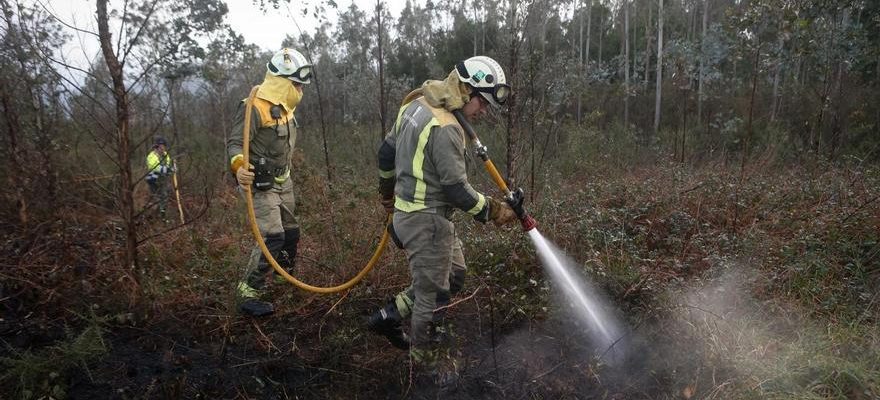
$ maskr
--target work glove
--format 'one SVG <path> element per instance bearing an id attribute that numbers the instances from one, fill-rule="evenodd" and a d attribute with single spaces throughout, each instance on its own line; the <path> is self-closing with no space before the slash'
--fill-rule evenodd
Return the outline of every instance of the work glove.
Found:
<path id="1" fill-rule="evenodd" d="M 393 192 L 391 196 L 387 196 L 383 194 L 380 194 L 380 202 L 387 213 L 393 213 L 395 209 L 395 200 Z"/>
<path id="2" fill-rule="evenodd" d="M 252 164 L 248 164 L 247 169 L 243 166 L 238 168 L 236 172 L 236 177 L 237 181 L 242 188 L 245 189 L 249 187 L 253 184 L 255 175 L 253 171 L 254 166 Z"/>
<path id="3" fill-rule="evenodd" d="M 396 180 L 393 178 L 388 179 L 384 178 L 380 178 L 379 183 L 379 188 L 380 202 L 387 213 L 393 213 L 394 211 L 395 196 L 394 195 L 394 188 Z"/>
<path id="4" fill-rule="evenodd" d="M 500 226 L 516 222 L 517 218 L 516 214 L 508 204 L 504 202 L 496 200 L 490 197 L 486 197 L 489 204 L 489 220 L 493 222 L 496 226 Z"/>

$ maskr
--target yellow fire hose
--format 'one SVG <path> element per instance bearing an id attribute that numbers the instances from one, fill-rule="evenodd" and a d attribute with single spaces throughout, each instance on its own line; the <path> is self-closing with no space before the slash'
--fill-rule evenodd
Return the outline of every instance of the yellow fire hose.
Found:
<path id="1" fill-rule="evenodd" d="M 339 292 L 351 288 L 370 272 L 379 260 L 389 240 L 389 234 L 386 228 L 377 247 L 369 261 L 359 273 L 347 282 L 334 287 L 319 287 L 310 285 L 299 280 L 288 273 L 279 265 L 268 249 L 257 225 L 254 208 L 251 188 L 249 186 L 245 188 L 248 216 L 252 233 L 260 248 L 263 255 L 275 271 L 292 284 L 304 290 L 316 293 L 326 294 Z M 246 103 L 243 131 L 243 155 L 244 167 L 249 166 L 249 134 L 251 123 L 252 106 L 259 86 L 253 86 Z"/>

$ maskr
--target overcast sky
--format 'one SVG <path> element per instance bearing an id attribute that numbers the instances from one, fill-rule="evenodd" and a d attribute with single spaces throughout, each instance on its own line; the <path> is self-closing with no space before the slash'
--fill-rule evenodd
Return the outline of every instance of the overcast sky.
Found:
<path id="1" fill-rule="evenodd" d="M 293 0 L 289 3 L 283 2 L 280 10 L 271 10 L 265 14 L 250 0 L 225 0 L 229 8 L 227 22 L 239 33 L 243 34 L 247 42 L 256 44 L 266 50 L 274 50 L 280 48 L 281 42 L 286 35 L 298 36 L 297 24 L 303 32 L 309 32 L 314 29 L 317 23 L 311 18 L 303 17 L 301 13 L 301 1 Z M 96 0 L 33 0 L 44 5 L 66 24 L 88 31 L 97 32 L 95 18 Z M 76 65 L 87 65 L 86 60 L 94 57 L 99 48 L 96 37 L 88 34 L 79 33 L 69 28 L 68 32 L 74 37 L 63 50 L 65 59 Z M 386 0 L 385 4 L 394 19 L 398 18 L 405 1 L 398 0 Z M 375 0 L 353 0 L 363 10 L 373 10 L 376 4 Z M 336 0 L 340 10 L 345 10 L 351 4 L 352 0 Z M 329 8 L 326 15 L 331 21 L 335 21 L 338 11 Z M 121 5 L 121 1 L 110 0 L 110 4 L 112 8 Z M 307 3 L 315 3 L 314 0 Z"/>

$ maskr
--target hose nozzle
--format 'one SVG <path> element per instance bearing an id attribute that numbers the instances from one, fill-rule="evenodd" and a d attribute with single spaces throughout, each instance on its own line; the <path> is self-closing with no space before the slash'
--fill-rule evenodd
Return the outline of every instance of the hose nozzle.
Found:
<path id="1" fill-rule="evenodd" d="M 524 231 L 528 232 L 537 226 L 536 220 L 528 214 L 524 207 L 524 192 L 520 187 L 515 190 L 510 192 L 508 196 L 504 200 L 509 204 L 520 221 Z"/>

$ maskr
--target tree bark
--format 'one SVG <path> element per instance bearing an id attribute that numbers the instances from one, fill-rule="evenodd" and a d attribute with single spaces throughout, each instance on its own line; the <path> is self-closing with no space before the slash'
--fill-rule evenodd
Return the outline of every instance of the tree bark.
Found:
<path id="1" fill-rule="evenodd" d="M 386 132 L 386 114 L 384 82 L 383 42 L 382 41 L 383 32 L 382 25 L 382 12 L 383 4 L 381 0 L 377 0 L 376 7 L 377 35 L 378 61 L 379 83 L 379 107 L 380 133 L 379 142 L 383 139 Z"/>
<path id="2" fill-rule="evenodd" d="M 628 1 L 624 1 L 623 5 L 624 17 L 624 43 L 625 69 L 624 92 L 624 129 L 628 129 L 629 125 L 629 93 L 630 71 L 630 52 L 629 29 L 629 5 Z"/>
<path id="3" fill-rule="evenodd" d="M 659 131 L 661 116 L 662 84 L 663 33 L 663 0 L 659 0 L 658 15 L 658 32 L 657 55 L 657 65 L 656 88 L 655 102 L 654 125 L 654 134 L 657 135 Z"/>
<path id="4" fill-rule="evenodd" d="M 515 149 L 518 142 L 516 126 L 517 114 L 517 104 L 518 96 L 515 90 L 510 97 L 508 106 L 509 112 L 507 112 L 507 147 L 506 151 L 507 159 L 507 181 L 510 182 L 515 175 L 517 164 L 516 165 Z M 510 67 L 509 80 L 508 84 L 514 87 L 518 86 L 517 78 L 518 72 L 518 51 L 520 43 L 518 37 L 519 29 L 517 21 L 517 1 L 510 1 L 510 13 L 509 20 L 511 41 L 508 54 Z"/>
<path id="5" fill-rule="evenodd" d="M 749 157 L 751 143 L 753 135 L 753 119 L 754 107 L 759 70 L 760 53 L 761 43 L 759 42 L 755 50 L 752 79 L 752 85 L 750 97 L 747 126 L 747 135 L 745 139 L 741 164 L 741 176 L 744 176 L 745 166 Z"/>
<path id="6" fill-rule="evenodd" d="M 28 226 L 28 206 L 27 197 L 24 192 L 25 185 L 20 152 L 18 144 L 18 139 L 21 134 L 22 128 L 19 112 L 15 106 L 13 96 L 14 88 L 8 88 L 6 80 L 0 80 L 0 99 L 7 127 L 7 134 L 9 139 L 7 176 L 7 184 L 9 188 L 14 188 L 18 211 L 19 222 L 23 228 Z M 9 4 L 4 1 L 2 2 L 4 18 L 7 23 L 7 42 L 15 42 L 16 28 L 12 23 L 14 16 Z"/>
<path id="7" fill-rule="evenodd" d="M 592 19 L 591 14 L 592 4 L 592 0 L 587 0 L 587 4 L 586 19 L 587 19 L 585 51 L 584 62 L 587 67 L 590 61 L 591 33 L 591 27 Z M 880 67 L 877 68 L 880 70 Z"/>
<path id="8" fill-rule="evenodd" d="M 477 50 L 477 46 L 478 42 L 477 43 L 478 35 L 477 36 L 478 27 L 477 2 L 474 2 L 472 7 L 473 11 L 474 22 L 473 43 L 473 52 L 472 56 L 478 56 Z"/>
<path id="9" fill-rule="evenodd" d="M 600 16 L 599 27 L 599 44 L 597 61 L 599 65 L 600 64 L 602 63 L 603 45 L 604 31 L 604 16 Z"/>
<path id="10" fill-rule="evenodd" d="M 650 57 L 652 33 L 651 28 L 652 13 L 651 0 L 647 1 L 648 7 L 648 17 L 646 21 L 645 32 L 646 39 L 646 43 L 644 61 L 644 68 L 645 74 L 643 82 L 645 88 L 648 87 L 650 71 Z"/>
<path id="11" fill-rule="evenodd" d="M 775 64 L 774 73 L 772 95 L 772 101 L 770 118 L 770 122 L 774 122 L 779 110 L 779 99 L 780 101 L 779 90 L 781 76 L 783 68 L 783 57 L 782 53 L 784 44 L 783 37 L 780 33 L 778 40 L 776 66 Z"/>
<path id="12" fill-rule="evenodd" d="M 578 55 L 578 73 L 582 73 L 585 72 L 584 54 L 584 19 L 583 10 L 581 10 L 579 17 L 579 25 L 578 48 L 577 57 Z M 577 124 L 580 125 L 582 120 L 582 104 L 583 90 L 580 90 L 577 97 L 576 120 Z"/>
<path id="13" fill-rule="evenodd" d="M 119 210 L 123 223 L 125 235 L 125 242 L 123 254 L 124 267 L 137 267 L 137 237 L 134 208 L 130 158 L 130 141 L 128 129 L 129 117 L 129 107 L 124 79 L 124 67 L 118 59 L 112 47 L 112 36 L 109 30 L 109 19 L 107 11 L 108 0 L 97 0 L 97 18 L 100 46 L 112 80 L 113 94 L 116 105 L 116 142 L 117 162 L 119 170 L 119 180 L 117 198 Z"/>
<path id="14" fill-rule="evenodd" d="M 704 87 L 706 56 L 706 39 L 708 20 L 708 12 L 710 0 L 704 0 L 703 9 L 700 51 L 701 51 L 698 82 L 698 105 L 697 126 L 701 125 L 702 117 L 703 113 Z"/>

